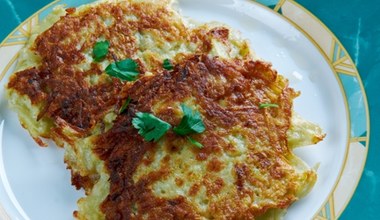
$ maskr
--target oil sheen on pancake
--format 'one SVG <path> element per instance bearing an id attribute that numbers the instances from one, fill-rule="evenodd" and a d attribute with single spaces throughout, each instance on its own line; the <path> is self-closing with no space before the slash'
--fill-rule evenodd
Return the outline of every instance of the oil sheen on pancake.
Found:
<path id="1" fill-rule="evenodd" d="M 311 190 L 317 178 L 316 171 L 310 168 L 300 159 L 292 153 L 292 148 L 317 143 L 325 136 L 318 126 L 305 120 L 294 112 L 292 102 L 300 94 L 288 86 L 288 81 L 274 70 L 269 63 L 255 58 L 247 42 L 240 37 L 239 33 L 224 25 L 215 23 L 197 24 L 183 18 L 173 9 L 170 1 L 124 0 L 120 1 L 101 1 L 74 9 L 57 8 L 34 31 L 33 35 L 21 54 L 16 72 L 11 76 L 7 88 L 10 106 L 18 112 L 20 121 L 39 145 L 45 146 L 43 138 L 53 139 L 57 145 L 65 148 L 65 161 L 72 174 L 72 185 L 85 190 L 86 196 L 78 200 L 78 210 L 73 213 L 77 219 L 269 219 L 282 217 L 287 208 Z M 137 112 L 150 113 L 174 126 L 179 124 L 183 115 L 181 103 L 200 113 L 206 129 L 201 134 L 190 134 L 192 138 L 204 146 L 198 149 L 185 137 L 177 135 L 171 129 L 157 142 L 146 142 L 131 123 Z M 105 73 L 105 69 L 110 63 L 127 58 L 134 60 L 138 65 L 139 75 L 135 81 L 124 81 Z M 109 52 L 104 60 L 97 62 L 92 56 L 95 43 L 107 40 L 110 45 Z M 168 59 L 175 65 L 171 71 L 162 67 L 164 59 Z M 125 111 L 119 112 L 126 99 L 131 100 Z M 276 107 L 260 107 L 264 103 L 274 103 Z"/>

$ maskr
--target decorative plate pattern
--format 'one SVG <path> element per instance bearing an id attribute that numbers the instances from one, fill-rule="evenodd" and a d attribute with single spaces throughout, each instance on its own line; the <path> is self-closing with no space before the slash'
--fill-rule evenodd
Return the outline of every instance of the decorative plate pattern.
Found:
<path id="1" fill-rule="evenodd" d="M 339 176 L 329 196 L 314 217 L 316 219 L 337 219 L 346 207 L 352 196 L 357 186 L 363 171 L 368 151 L 370 130 L 368 105 L 366 95 L 359 75 L 356 66 L 342 45 L 332 32 L 319 20 L 308 11 L 293 0 L 256 0 L 260 3 L 279 14 L 301 32 L 304 33 L 324 57 L 335 74 L 337 80 L 340 84 L 342 92 L 345 96 L 346 100 L 346 107 L 349 117 L 349 126 L 346 156 Z M 31 27 L 35 25 L 52 10 L 53 7 L 64 2 L 72 6 L 79 6 L 79 1 L 64 1 L 57 0 L 43 8 L 25 21 L 10 34 L 0 45 L 0 54 L 7 54 L 4 58 L 0 59 L 0 82 L 6 74 L 15 64 L 21 49 L 31 34 Z M 1 219 L 10 219 L 2 207 L 0 205 L 0 215 Z M 80 1 L 81 4 L 92 2 L 91 0 Z"/>
<path id="2" fill-rule="evenodd" d="M 316 17 L 296 2 L 292 0 L 269 1 L 273 4 L 268 5 L 268 1 L 262 0 L 256 1 L 266 5 L 281 15 L 290 22 L 308 37 L 324 56 L 326 60 L 330 65 L 341 85 L 346 97 L 346 104 L 348 108 L 350 125 L 348 149 L 344 164 L 342 168 L 340 177 L 337 179 L 336 184 L 329 197 L 316 215 L 314 219 L 337 219 L 344 210 L 351 198 L 358 184 L 364 168 L 368 151 L 370 130 L 370 125 L 368 105 L 364 88 L 358 71 L 353 61 L 343 46 L 333 33 Z"/>

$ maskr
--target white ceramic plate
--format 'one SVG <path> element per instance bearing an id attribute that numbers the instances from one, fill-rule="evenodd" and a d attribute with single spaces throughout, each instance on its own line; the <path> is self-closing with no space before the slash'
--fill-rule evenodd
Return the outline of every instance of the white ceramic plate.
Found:
<path id="1" fill-rule="evenodd" d="M 243 36 L 250 40 L 252 49 L 263 59 L 272 62 L 275 69 L 290 79 L 290 85 L 303 93 L 295 102 L 295 110 L 305 118 L 319 124 L 327 134 L 325 140 L 314 146 L 310 146 L 296 150 L 297 154 L 311 166 L 319 164 L 318 173 L 318 181 L 310 194 L 290 207 L 285 219 L 311 219 L 319 215 L 333 218 L 336 214 L 344 209 L 345 204 L 341 205 L 341 210 L 332 208 L 330 201 L 338 186 L 347 161 L 350 138 L 354 136 L 350 130 L 350 124 L 348 104 L 342 84 L 335 68 L 332 64 L 336 57 L 329 58 L 324 51 L 322 43 L 309 36 L 307 31 L 296 24 L 297 17 L 286 16 L 284 12 L 291 10 L 285 7 L 286 3 L 293 4 L 293 1 L 282 1 L 274 11 L 250 0 L 222 0 L 217 2 L 210 0 L 179 0 L 179 7 L 184 15 L 200 21 L 219 21 L 241 31 Z M 0 176 L 1 174 L 0 200 L 5 210 L 12 219 L 60 220 L 72 218 L 72 213 L 76 208 L 76 200 L 83 196 L 83 192 L 77 191 L 71 186 L 70 175 L 63 162 L 63 150 L 56 148 L 53 143 L 47 148 L 38 147 L 19 123 L 16 114 L 8 109 L 7 102 L 4 96 L 4 90 L 0 90 L 0 117 L 4 122 L 1 127 Z M 66 4 L 70 6 L 75 6 L 92 1 L 61 0 L 55 2 L 34 15 L 17 29 L 0 46 L 0 60 L 4 60 L 5 64 L 0 64 L 0 70 L 5 74 L 0 84 L 3 89 L 15 65 L 18 51 L 23 45 L 28 36 L 22 30 L 30 31 L 30 26 L 35 24 L 50 11 L 53 6 L 59 4 Z M 346 203 L 350 199 L 350 195 L 341 202 Z M 327 206 L 332 213 L 327 216 L 326 211 Z M 358 176 L 353 176 L 355 181 L 360 177 L 361 169 Z M 365 151 L 360 161 L 365 161 Z M 282 14 L 276 13 L 282 7 Z M 345 190 L 348 194 L 353 192 Z"/>

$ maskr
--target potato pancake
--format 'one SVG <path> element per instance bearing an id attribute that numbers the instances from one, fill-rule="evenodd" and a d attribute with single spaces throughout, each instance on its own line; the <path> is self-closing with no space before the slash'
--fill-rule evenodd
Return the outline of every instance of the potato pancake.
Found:
<path id="1" fill-rule="evenodd" d="M 316 172 L 291 152 L 294 147 L 317 143 L 325 137 L 322 130 L 316 125 L 305 120 L 293 112 L 293 100 L 300 94 L 288 86 L 288 81 L 274 70 L 270 64 L 255 58 L 247 42 L 240 37 L 239 33 L 224 25 L 212 23 L 194 24 L 183 18 L 172 8 L 172 0 L 124 0 L 120 1 L 102 1 L 80 7 L 65 9 L 59 7 L 41 23 L 22 52 L 16 72 L 10 77 L 7 89 L 10 104 L 18 113 L 20 121 L 39 145 L 44 146 L 43 138 L 53 139 L 57 145 L 65 148 L 65 162 L 71 171 L 73 185 L 86 191 L 86 196 L 78 201 L 78 210 L 73 213 L 77 219 L 242 219 L 279 218 L 289 206 L 310 191 L 316 180 Z M 153 141 L 147 140 L 132 122 L 140 113 L 149 114 L 155 126 L 164 123 L 169 129 Z M 205 128 L 200 132 L 181 134 L 169 127 L 178 127 L 185 115 L 184 105 L 196 113 Z M 107 48 L 100 60 L 96 54 L 100 49 L 96 45 Z M 154 128 L 147 128 L 150 133 Z"/>
<path id="2" fill-rule="evenodd" d="M 96 138 L 94 152 L 104 161 L 110 173 L 110 193 L 102 204 L 102 210 L 109 219 L 126 219 L 130 218 L 155 219 L 161 218 L 168 219 L 252 219 L 263 214 L 269 209 L 285 209 L 311 188 L 316 178 L 314 171 L 305 169 L 288 147 L 286 134 L 289 129 L 293 98 L 297 96 L 296 92 L 287 86 L 286 80 L 271 69 L 269 65 L 259 61 L 237 61 L 231 62 L 205 56 L 196 56 L 176 66 L 173 72 L 165 71 L 154 76 L 141 78 L 133 85 L 128 93 L 132 100 L 127 112 L 118 116 L 115 124 L 110 130 Z M 187 139 L 170 132 L 157 143 L 145 142 L 130 122 L 137 112 L 151 112 L 156 116 L 173 125 L 179 125 L 182 115 L 181 102 L 201 113 L 206 129 L 204 133 L 191 136 L 204 145 L 202 149 L 194 147 Z M 260 108 L 259 104 L 266 102 L 278 103 L 279 108 Z"/>

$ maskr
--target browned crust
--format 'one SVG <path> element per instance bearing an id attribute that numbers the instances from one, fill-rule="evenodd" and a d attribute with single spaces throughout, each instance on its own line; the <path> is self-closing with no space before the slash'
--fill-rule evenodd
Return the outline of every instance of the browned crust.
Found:
<path id="1" fill-rule="evenodd" d="M 216 27 L 209 31 L 199 30 L 191 31 L 184 27 L 181 22 L 174 23 L 166 18 L 173 17 L 173 12 L 168 10 L 165 5 L 155 5 L 147 3 L 133 3 L 125 1 L 117 3 L 103 3 L 96 7 L 91 7 L 75 14 L 76 10 L 72 8 L 66 10 L 66 15 L 61 17 L 53 26 L 38 36 L 32 48 L 36 54 L 41 57 L 42 65 L 18 72 L 11 76 L 7 88 L 16 90 L 19 94 L 28 96 L 33 105 L 43 106 L 36 120 L 46 117 L 51 118 L 58 129 L 55 133 L 62 134 L 59 130 L 58 120 L 63 120 L 75 130 L 85 136 L 101 121 L 106 113 L 112 111 L 117 111 L 126 97 L 124 91 L 131 84 L 117 79 L 103 79 L 99 85 L 90 85 L 84 78 L 90 75 L 100 75 L 105 72 L 97 62 L 91 63 L 89 70 L 80 70 L 75 66 L 81 64 L 85 61 L 84 52 L 91 50 L 100 37 L 110 41 L 110 52 L 106 58 L 111 61 L 133 57 L 140 48 L 134 34 L 149 31 L 155 33 L 169 42 L 195 42 L 199 43 L 198 53 L 206 53 L 210 50 L 211 38 L 218 39 L 224 41 L 228 40 L 229 30 L 223 27 Z M 149 70 L 154 72 L 162 69 L 162 60 L 160 60 Z M 147 70 L 141 60 L 136 60 L 139 64 L 140 76 Z M 135 15 L 139 20 L 127 20 L 125 15 Z M 105 23 L 105 19 L 114 19 L 114 23 L 108 27 Z M 178 60 L 185 59 L 188 55 L 178 54 Z M 89 27 L 95 27 L 89 31 Z"/>
<path id="2" fill-rule="evenodd" d="M 164 101 L 168 103 L 181 102 L 191 97 L 195 98 L 195 102 L 199 107 L 207 130 L 197 137 L 205 147 L 201 150 L 194 148 L 193 152 L 199 160 L 204 160 L 211 156 L 215 157 L 222 153 L 231 151 L 230 146 L 221 139 L 224 133 L 231 133 L 235 127 L 241 126 L 245 129 L 241 133 L 251 140 L 259 140 L 267 147 L 261 150 L 253 148 L 249 150 L 252 160 L 245 161 L 246 164 L 235 164 L 237 192 L 242 193 L 223 201 L 209 205 L 211 216 L 227 216 L 227 219 L 250 219 L 263 213 L 270 208 L 286 208 L 295 200 L 294 189 L 289 188 L 278 200 L 277 204 L 270 204 L 264 207 L 247 207 L 243 205 L 239 206 L 241 202 L 239 196 L 253 192 L 245 187 L 245 182 L 260 184 L 264 187 L 270 187 L 258 180 L 254 180 L 248 171 L 248 166 L 254 166 L 266 172 L 274 179 L 282 178 L 285 174 L 278 168 L 279 164 L 276 158 L 280 155 L 285 156 L 290 153 L 287 146 L 286 133 L 290 123 L 292 100 L 297 94 L 271 69 L 270 65 L 259 61 L 241 62 L 243 61 L 226 62 L 217 58 L 211 59 L 206 56 L 196 56 L 176 67 L 173 72 L 163 72 L 153 77 L 144 77 L 137 81 L 127 93 L 133 100 L 125 114 L 119 116 L 113 128 L 98 138 L 95 151 L 104 162 L 110 173 L 111 190 L 109 195 L 102 205 L 102 209 L 108 219 L 125 219 L 134 218 L 139 219 L 143 216 L 153 219 L 159 214 L 170 214 L 167 219 L 183 218 L 184 208 L 187 214 L 186 219 L 197 219 L 199 215 L 198 211 L 181 196 L 176 199 L 182 202 L 174 203 L 170 200 L 155 197 L 150 186 L 170 173 L 176 171 L 164 165 L 171 157 L 164 158 L 161 168 L 143 177 L 137 182 L 133 182 L 133 175 L 138 166 L 144 162 L 143 158 L 146 152 L 155 150 L 156 144 L 145 142 L 132 126 L 131 121 L 137 111 L 146 112 L 151 112 L 153 104 Z M 218 194 L 224 185 L 224 180 L 213 176 L 205 176 L 202 185 L 206 186 L 208 197 Z M 163 110 L 155 113 L 156 116 L 174 125 L 179 123 L 179 119 L 169 111 Z M 220 171 L 218 159 L 213 158 L 207 167 L 211 171 L 216 172 Z M 265 102 L 279 103 L 279 108 L 273 109 L 260 109 L 259 104 Z M 166 135 L 165 142 L 170 143 L 179 137 L 170 132 Z M 199 185 L 195 184 L 190 189 L 189 196 L 195 196 L 199 190 Z M 209 80 L 224 76 L 229 83 L 217 83 Z M 225 108 L 217 103 L 221 99 L 227 100 Z M 136 211 L 132 212 L 132 206 L 138 207 Z M 149 206 L 150 209 L 140 208 Z M 266 157 L 261 156 L 266 153 Z"/>
<path id="3" fill-rule="evenodd" d="M 213 158 L 208 162 L 207 167 L 207 171 L 212 172 L 220 172 L 224 167 L 224 166 L 223 162 L 214 157 L 215 158 Z"/>
<path id="4" fill-rule="evenodd" d="M 96 182 L 94 179 L 89 176 L 83 176 L 78 173 L 71 171 L 71 179 L 72 185 L 74 185 L 78 190 L 82 188 L 87 189 L 92 189 L 94 182 Z"/>
<path id="5" fill-rule="evenodd" d="M 36 67 L 21 71 L 11 76 L 9 83 L 7 85 L 8 88 L 10 88 L 14 89 L 23 95 L 27 95 L 30 99 L 33 105 L 41 102 L 46 99 L 47 95 L 47 94 L 43 92 L 43 84 L 42 82 L 46 79 L 49 74 L 47 71 L 41 71 L 38 69 Z"/>
<path id="6" fill-rule="evenodd" d="M 122 91 L 123 83 L 116 79 L 111 82 L 105 82 L 95 86 L 91 86 L 87 84 L 82 76 L 73 77 L 60 74 L 59 75 L 49 74 L 45 71 L 32 68 L 15 74 L 9 82 L 8 87 L 16 90 L 20 93 L 29 97 L 33 104 L 38 103 L 45 103 L 38 116 L 37 121 L 44 117 L 55 119 L 55 124 L 59 125 L 59 120 L 64 120 L 75 129 L 78 131 L 85 132 L 95 126 L 104 116 L 104 114 L 117 105 L 123 98 L 123 93 Z"/>
<path id="7" fill-rule="evenodd" d="M 33 49 L 42 58 L 42 65 L 21 71 L 12 76 L 7 87 L 15 90 L 22 95 L 28 95 L 33 105 L 42 104 L 43 108 L 39 114 L 37 120 L 45 117 L 52 118 L 58 124 L 57 120 L 63 120 L 79 132 L 85 135 L 98 123 L 102 120 L 104 114 L 110 111 L 116 111 L 121 105 L 122 100 L 127 99 L 121 90 L 129 84 L 116 79 L 106 80 L 95 86 L 89 85 L 85 80 L 85 76 L 102 74 L 103 70 L 99 64 L 93 62 L 90 69 L 86 71 L 80 71 L 74 67 L 84 61 L 84 52 L 92 48 L 96 41 L 101 37 L 109 40 L 111 44 L 111 51 L 106 59 L 112 60 L 116 58 L 122 59 L 131 57 L 137 52 L 137 43 L 132 33 L 147 30 L 154 31 L 173 41 L 188 35 L 184 26 L 179 25 L 173 26 L 166 18 L 172 16 L 172 12 L 168 11 L 164 6 L 155 6 L 145 3 L 131 3 L 127 1 L 115 4 L 103 3 L 96 7 L 91 7 L 80 12 L 78 16 L 75 9 L 66 9 L 67 14 L 46 31 L 36 38 Z M 105 18 L 116 20 L 111 26 L 107 26 L 104 22 Z M 132 21 L 124 18 L 129 14 L 140 18 Z M 144 74 L 145 68 L 140 61 L 136 60 L 139 64 L 140 72 Z M 88 31 L 88 27 L 95 27 L 92 31 Z M 57 133 L 63 133 L 57 130 Z"/>

